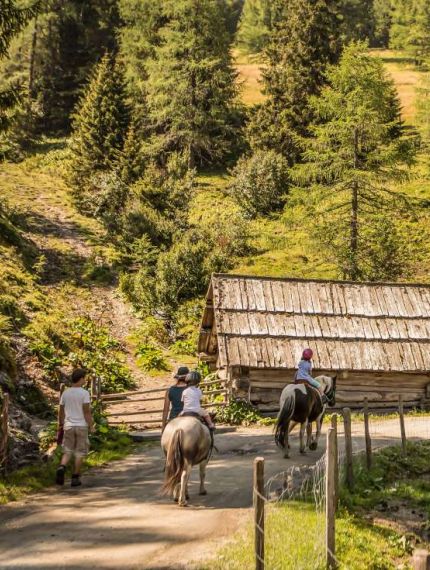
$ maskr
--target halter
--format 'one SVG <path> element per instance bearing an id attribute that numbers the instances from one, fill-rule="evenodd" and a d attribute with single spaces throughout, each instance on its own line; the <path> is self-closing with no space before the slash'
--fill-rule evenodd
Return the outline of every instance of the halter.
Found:
<path id="1" fill-rule="evenodd" d="M 336 377 L 330 379 L 332 380 L 332 381 L 330 389 L 328 391 L 324 390 L 324 393 L 327 399 L 329 405 L 331 406 L 335 405 L 336 387 Z"/>

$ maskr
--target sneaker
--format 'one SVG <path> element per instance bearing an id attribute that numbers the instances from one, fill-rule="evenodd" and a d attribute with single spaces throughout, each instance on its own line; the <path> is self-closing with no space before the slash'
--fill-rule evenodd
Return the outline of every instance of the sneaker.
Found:
<path id="1" fill-rule="evenodd" d="M 62 465 L 58 467 L 56 471 L 56 484 L 59 485 L 64 485 L 65 475 L 65 470 L 66 470 L 65 466 L 62 466 Z"/>
<path id="2" fill-rule="evenodd" d="M 71 483 L 71 487 L 77 487 L 82 485 L 79 474 L 73 474 L 72 476 Z"/>

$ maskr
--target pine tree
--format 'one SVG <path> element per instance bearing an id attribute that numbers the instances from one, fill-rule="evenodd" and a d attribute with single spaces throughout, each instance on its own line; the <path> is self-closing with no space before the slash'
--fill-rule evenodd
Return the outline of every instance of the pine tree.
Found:
<path id="1" fill-rule="evenodd" d="M 400 49 L 405 51 L 413 57 L 417 65 L 421 65 L 426 58 L 430 57 L 430 5 L 428 0 L 393 0 L 393 5 L 392 26 L 390 36 L 390 46 L 395 49 Z"/>
<path id="2" fill-rule="evenodd" d="M 258 54 L 265 48 L 272 28 L 272 21 L 271 0 L 246 0 L 242 13 L 237 34 L 237 44 L 240 50 L 249 54 Z"/>
<path id="3" fill-rule="evenodd" d="M 74 116 L 72 140 L 70 146 L 71 158 L 69 168 L 69 179 L 73 189 L 76 200 L 82 209 L 91 211 L 92 203 L 98 197 L 94 195 L 96 188 L 91 191 L 90 179 L 96 172 L 109 171 L 118 166 L 120 160 L 128 123 L 128 112 L 125 102 L 125 86 L 122 67 L 117 63 L 112 55 L 106 54 L 96 67 L 79 103 Z"/>
<path id="4" fill-rule="evenodd" d="M 87 3 L 80 0 L 47 0 L 38 16 L 36 25 L 26 28 L 16 42 L 4 69 L 5 74 L 13 80 L 19 80 L 23 84 L 29 104 L 37 107 L 40 116 L 36 126 L 41 133 L 57 132 L 66 132 L 70 130 L 71 114 L 76 104 L 89 73 L 106 51 L 115 51 L 117 47 L 116 33 L 120 22 L 116 0 L 93 0 Z"/>
<path id="5" fill-rule="evenodd" d="M 220 159 L 229 151 L 232 141 L 238 137 L 235 127 L 236 97 L 238 93 L 237 74 L 233 67 L 230 52 L 230 35 L 226 29 L 224 0 L 167 0 L 162 4 L 165 23 L 158 32 L 159 40 L 146 64 L 147 73 L 146 94 L 149 122 L 154 132 L 154 153 L 159 156 L 176 150 L 189 153 L 191 163 L 214 162 Z"/>
<path id="6" fill-rule="evenodd" d="M 292 162 L 298 159 L 299 151 L 295 139 L 296 134 L 304 134 L 312 116 L 308 102 L 310 96 L 317 94 L 325 82 L 325 71 L 327 64 L 336 62 L 340 54 L 339 24 L 336 0 L 274 0 L 273 7 L 274 29 L 265 52 L 267 64 L 262 73 L 264 90 L 267 100 L 257 108 L 251 120 L 248 130 L 248 137 L 252 148 L 272 149 L 283 154 Z"/>
<path id="7" fill-rule="evenodd" d="M 10 44 L 12 40 L 36 14 L 40 8 L 40 2 L 37 2 L 30 7 L 24 9 L 17 6 L 14 0 L 0 0 L 0 60 L 6 57 Z M 10 122 L 10 115 L 14 106 L 18 103 L 20 98 L 19 90 L 17 87 L 3 86 L 0 90 L 0 133 L 6 130 Z"/>
<path id="8" fill-rule="evenodd" d="M 393 132 L 398 132 L 400 119 L 398 103 L 393 105 L 394 84 L 387 76 L 381 60 L 369 55 L 365 44 L 352 44 L 344 50 L 339 66 L 330 67 L 328 74 L 329 86 L 323 88 L 320 98 L 314 97 L 311 102 L 318 120 L 311 128 L 312 137 L 303 140 L 305 164 L 296 167 L 296 180 L 312 184 L 316 208 L 312 215 L 314 232 L 335 257 L 344 278 L 353 279 L 374 278 L 375 272 L 369 273 L 368 267 L 373 266 L 366 257 L 366 252 L 371 252 L 369 227 L 373 223 L 375 215 L 395 218 L 405 200 L 400 193 L 392 191 L 390 186 L 393 181 L 408 176 L 404 165 L 413 163 L 414 145 L 404 136 L 393 137 Z"/>

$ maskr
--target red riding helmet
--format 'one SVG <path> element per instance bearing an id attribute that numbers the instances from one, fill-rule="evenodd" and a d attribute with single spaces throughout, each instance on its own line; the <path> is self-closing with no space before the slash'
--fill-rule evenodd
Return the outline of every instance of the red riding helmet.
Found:
<path id="1" fill-rule="evenodd" d="M 313 353 L 312 349 L 308 348 L 303 351 L 302 357 L 304 360 L 308 360 L 312 359 L 313 355 Z"/>

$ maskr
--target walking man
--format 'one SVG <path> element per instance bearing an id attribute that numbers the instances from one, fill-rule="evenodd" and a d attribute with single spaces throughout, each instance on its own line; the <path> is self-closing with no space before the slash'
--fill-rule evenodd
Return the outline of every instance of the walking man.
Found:
<path id="1" fill-rule="evenodd" d="M 92 417 L 90 403 L 90 393 L 82 387 L 86 381 L 86 370 L 79 368 L 73 371 L 71 380 L 73 385 L 63 393 L 60 402 L 58 421 L 58 425 L 59 431 L 65 430 L 62 443 L 63 447 L 63 454 L 60 465 L 57 470 L 56 475 L 56 482 L 59 486 L 64 484 L 66 467 L 73 454 L 74 458 L 74 470 L 72 475 L 71 486 L 76 487 L 81 485 L 80 476 L 83 460 L 88 453 L 89 447 L 88 433 L 92 428 Z"/>

